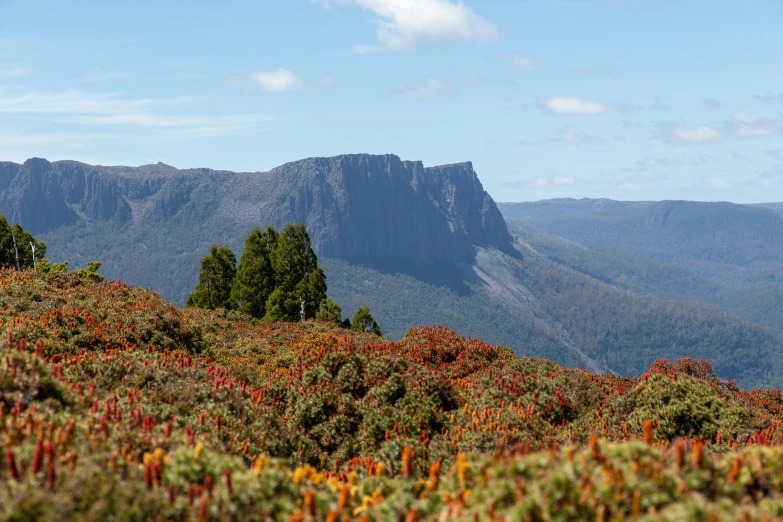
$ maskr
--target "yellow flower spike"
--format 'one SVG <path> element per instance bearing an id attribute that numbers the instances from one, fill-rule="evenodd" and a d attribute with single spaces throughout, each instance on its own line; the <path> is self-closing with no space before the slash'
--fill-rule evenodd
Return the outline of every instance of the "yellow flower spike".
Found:
<path id="1" fill-rule="evenodd" d="M 161 448 L 156 448 L 153 453 L 152 456 L 153 461 L 159 465 L 160 465 L 166 460 L 166 456 L 165 451 Z"/>
<path id="2" fill-rule="evenodd" d="M 381 462 L 376 465 L 375 475 L 378 477 L 383 476 L 385 469 L 385 464 Z"/>
<path id="3" fill-rule="evenodd" d="M 350 484 L 352 485 L 356 485 L 358 481 L 358 476 L 356 472 L 352 471 L 348 474 L 348 479 Z"/>
<path id="4" fill-rule="evenodd" d="M 271 460 L 270 457 L 264 454 L 259 454 L 256 458 L 254 462 L 253 471 L 256 477 L 258 477 L 263 469 L 268 465 Z"/>
<path id="5" fill-rule="evenodd" d="M 143 456 L 143 464 L 147 464 L 153 460 L 153 456 L 151 453 L 147 452 L 145 452 Z"/>
<path id="6" fill-rule="evenodd" d="M 457 468 L 458 476 L 460 483 L 464 484 L 466 480 L 467 469 L 468 467 L 467 458 L 464 453 L 460 453 L 457 457 Z"/>
<path id="7" fill-rule="evenodd" d="M 198 460 L 204 448 L 202 441 L 198 441 L 195 446 L 193 456 L 194 454 L 194 459 Z"/>

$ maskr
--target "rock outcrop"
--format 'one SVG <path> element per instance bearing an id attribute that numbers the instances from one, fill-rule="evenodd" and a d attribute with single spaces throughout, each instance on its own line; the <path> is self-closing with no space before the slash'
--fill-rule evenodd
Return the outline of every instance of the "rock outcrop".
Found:
<path id="1" fill-rule="evenodd" d="M 306 223 L 317 252 L 325 257 L 375 259 L 407 259 L 429 263 L 470 261 L 475 246 L 495 247 L 508 251 L 512 242 L 502 216 L 481 184 L 470 162 L 426 169 L 420 161 L 401 161 L 397 156 L 360 154 L 294 161 L 265 173 L 237 173 L 204 169 L 179 170 L 161 163 L 134 168 L 92 166 L 71 161 L 53 162 L 34 158 L 22 164 L 0 163 L 0 210 L 12 222 L 17 220 L 34 233 L 49 233 L 59 227 L 82 221 L 89 223 L 107 222 L 120 226 L 133 222 L 136 230 L 174 223 L 182 227 L 198 227 L 205 231 L 224 227 L 238 234 L 253 227 L 270 224 L 280 227 L 289 222 Z M 221 237 L 203 238 L 207 241 L 221 241 Z"/>

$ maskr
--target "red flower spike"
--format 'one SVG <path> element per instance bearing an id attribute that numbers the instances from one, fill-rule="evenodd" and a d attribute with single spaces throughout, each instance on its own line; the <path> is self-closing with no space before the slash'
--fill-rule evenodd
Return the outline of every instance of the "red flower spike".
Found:
<path id="1" fill-rule="evenodd" d="M 49 459 L 48 464 L 46 485 L 48 489 L 53 489 L 55 484 L 56 479 L 55 464 L 55 459 Z"/>
<path id="2" fill-rule="evenodd" d="M 229 495 L 229 496 L 233 494 L 231 476 L 231 471 L 228 467 L 224 472 L 224 478 L 226 486 L 227 491 Z"/>
<path id="3" fill-rule="evenodd" d="M 44 442 L 42 437 L 39 437 L 37 441 L 33 458 L 31 469 L 31 474 L 34 476 L 38 474 L 41 470 L 43 462 L 43 450 Z"/>
<path id="4" fill-rule="evenodd" d="M 12 480 L 19 480 L 19 475 L 18 470 L 16 464 L 15 455 L 12 449 L 8 448 L 6 451 L 6 467 L 8 471 L 8 478 Z M 10 332 L 9 337 L 10 339 Z"/>

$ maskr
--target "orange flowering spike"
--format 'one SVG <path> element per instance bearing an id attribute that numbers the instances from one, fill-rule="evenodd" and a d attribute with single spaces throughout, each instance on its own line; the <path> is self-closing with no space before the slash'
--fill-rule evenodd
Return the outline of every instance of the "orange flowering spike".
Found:
<path id="1" fill-rule="evenodd" d="M 643 421 L 643 441 L 648 444 L 652 444 L 654 440 L 653 431 L 653 424 L 651 420 L 648 419 Z"/>

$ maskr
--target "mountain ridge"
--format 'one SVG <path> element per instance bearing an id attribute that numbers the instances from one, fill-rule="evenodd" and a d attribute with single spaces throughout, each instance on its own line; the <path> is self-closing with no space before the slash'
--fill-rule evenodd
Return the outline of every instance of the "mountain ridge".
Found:
<path id="1" fill-rule="evenodd" d="M 783 378 L 782 336 L 750 324 L 716 307 L 639 295 L 620 284 L 623 278 L 601 280 L 600 274 L 581 270 L 578 262 L 559 259 L 545 245 L 512 235 L 497 205 L 487 194 L 470 162 L 431 167 L 391 155 L 347 155 L 290 162 L 267 172 L 243 173 L 205 169 L 179 170 L 161 163 L 134 167 L 99 167 L 68 161 L 52 163 L 39 159 L 20 164 L 3 164 L 0 176 L 0 211 L 36 232 L 53 261 L 70 260 L 72 268 L 100 259 L 106 277 L 157 290 L 165 299 L 183 303 L 196 284 L 200 259 L 213 243 L 227 243 L 238 255 L 251 228 L 304 222 L 327 276 L 328 294 L 348 315 L 359 306 L 369 306 L 385 333 L 394 340 L 415 326 L 449 326 L 464 335 L 511 347 L 517 355 L 532 355 L 598 371 L 637 375 L 659 358 L 699 357 L 711 359 L 719 376 L 736 380 L 743 386 L 770 386 Z"/>

